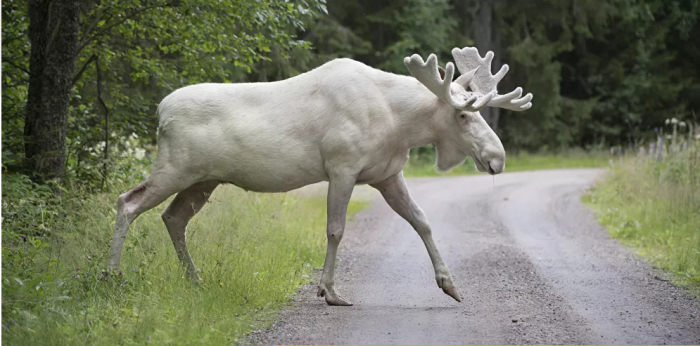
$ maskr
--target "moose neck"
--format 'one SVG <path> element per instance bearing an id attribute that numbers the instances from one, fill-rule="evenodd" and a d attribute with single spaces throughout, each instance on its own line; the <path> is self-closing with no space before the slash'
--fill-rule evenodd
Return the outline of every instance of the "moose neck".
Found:
<path id="1" fill-rule="evenodd" d="M 401 137 L 401 144 L 407 149 L 424 146 L 435 142 L 442 137 L 442 133 L 448 126 L 447 121 L 452 110 L 448 105 L 441 101 L 431 92 L 413 77 L 394 75 L 395 79 L 385 88 L 385 94 L 394 115 L 394 124 L 396 125 L 397 135 Z"/>

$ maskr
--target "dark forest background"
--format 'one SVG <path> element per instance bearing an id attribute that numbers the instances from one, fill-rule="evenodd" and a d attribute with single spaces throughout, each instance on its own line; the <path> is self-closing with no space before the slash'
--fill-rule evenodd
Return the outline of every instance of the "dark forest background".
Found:
<path id="1" fill-rule="evenodd" d="M 436 53 L 442 66 L 451 59 L 449 52 L 453 47 L 476 46 L 483 52 L 495 51 L 494 71 L 507 62 L 512 70 L 501 84 L 501 91 L 520 86 L 535 95 L 532 108 L 523 114 L 488 108 L 481 113 L 500 136 L 508 151 L 558 151 L 570 148 L 590 149 L 640 143 L 668 118 L 700 121 L 700 0 L 542 0 L 520 1 L 494 0 L 344 0 L 253 1 L 129 0 L 124 1 L 2 0 L 2 154 L 3 172 L 24 172 L 39 181 L 68 178 L 101 187 L 128 167 L 119 164 L 120 157 L 140 157 L 156 143 L 156 105 L 165 95 L 182 86 L 203 82 L 262 82 L 289 78 L 337 57 L 349 57 L 386 71 L 407 74 L 401 59 L 408 55 Z"/>

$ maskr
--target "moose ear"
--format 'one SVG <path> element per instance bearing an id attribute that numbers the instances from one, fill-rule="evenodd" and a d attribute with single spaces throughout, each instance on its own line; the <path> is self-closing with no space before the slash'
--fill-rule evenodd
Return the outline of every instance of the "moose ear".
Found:
<path id="1" fill-rule="evenodd" d="M 440 77 L 443 81 L 444 80 L 446 72 L 445 71 L 443 68 L 438 66 L 438 71 L 440 75 Z"/>

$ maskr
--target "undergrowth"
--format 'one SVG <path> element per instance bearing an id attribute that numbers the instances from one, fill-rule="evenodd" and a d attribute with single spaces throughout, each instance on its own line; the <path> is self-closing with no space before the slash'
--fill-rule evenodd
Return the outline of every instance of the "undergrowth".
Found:
<path id="1" fill-rule="evenodd" d="M 639 253 L 657 266 L 674 274 L 675 281 L 689 287 L 697 293 L 700 288 L 700 141 L 695 141 L 694 145 L 682 152 L 674 153 L 664 160 L 658 161 L 647 156 L 641 157 L 627 157 L 617 162 L 606 180 L 600 183 L 584 198 L 585 202 L 594 208 L 600 223 L 608 229 L 612 237 L 636 248 Z"/>

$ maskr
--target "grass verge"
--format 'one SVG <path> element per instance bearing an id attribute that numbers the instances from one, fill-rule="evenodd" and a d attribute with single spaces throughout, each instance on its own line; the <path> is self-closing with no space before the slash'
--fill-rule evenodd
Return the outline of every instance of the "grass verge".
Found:
<path id="1" fill-rule="evenodd" d="M 558 154 L 546 154 L 540 153 L 536 154 L 520 153 L 513 155 L 508 155 L 506 159 L 506 172 L 511 172 L 544 169 L 567 168 L 583 168 L 606 167 L 610 156 L 603 153 L 590 153 L 579 151 L 572 151 L 568 153 Z M 447 173 L 438 173 L 434 166 L 435 159 L 433 155 L 425 155 L 418 157 L 412 154 L 410 160 L 404 168 L 404 176 L 409 177 L 453 176 L 478 173 L 471 158 L 468 158 L 466 162 L 462 165 L 453 169 Z"/>
<path id="2" fill-rule="evenodd" d="M 700 292 L 700 157 L 693 158 L 675 158 L 663 163 L 658 163 L 651 160 L 632 158 L 620 160 L 606 180 L 598 184 L 588 195 L 584 196 L 583 201 L 593 208 L 601 225 L 608 229 L 611 236 L 636 249 L 638 253 L 660 268 L 673 273 L 676 282 L 691 288 L 696 293 Z"/>
<path id="3" fill-rule="evenodd" d="M 140 216 L 131 227 L 125 246 L 120 275 L 106 277 L 103 272 L 114 220 L 116 193 L 63 198 L 54 233 L 37 237 L 4 228 L 23 224 L 22 216 L 3 223 L 3 283 L 2 342 L 13 345 L 116 344 L 120 345 L 173 344 L 177 345 L 230 344 L 251 331 L 268 326 L 299 286 L 310 281 L 311 269 L 322 266 L 325 250 L 325 201 L 321 198 L 300 197 L 287 194 L 267 194 L 247 193 L 231 186 L 221 186 L 215 191 L 209 204 L 192 221 L 188 229 L 189 249 L 205 283 L 194 287 L 185 278 L 160 215 L 167 203 Z M 11 214 L 21 202 L 21 193 L 17 192 L 13 201 L 3 197 L 3 210 Z M 35 224 L 45 217 L 41 209 L 32 215 L 28 208 L 23 218 L 34 218 Z M 359 211 L 366 203 L 352 201 L 349 210 L 349 216 Z"/>

